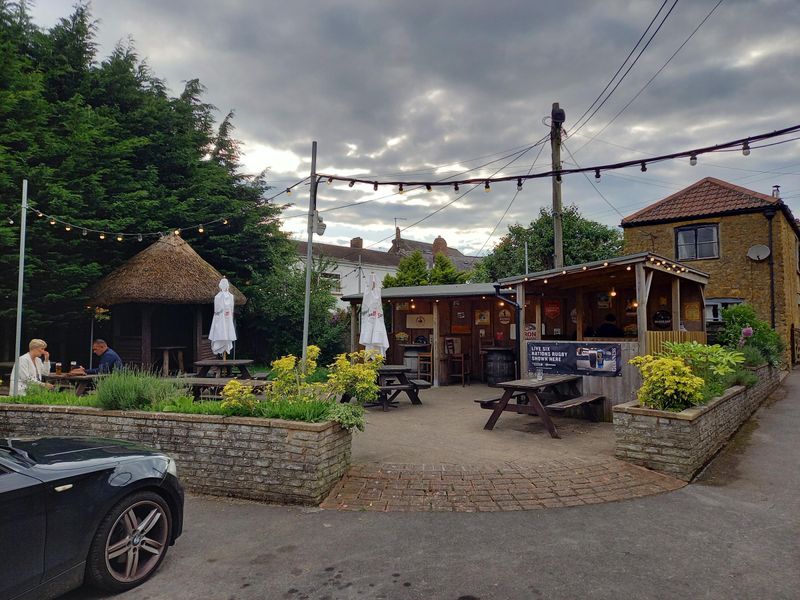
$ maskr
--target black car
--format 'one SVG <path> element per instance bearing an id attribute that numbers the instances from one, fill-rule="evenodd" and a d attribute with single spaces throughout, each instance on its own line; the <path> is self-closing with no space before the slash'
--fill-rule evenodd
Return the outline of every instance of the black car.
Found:
<path id="1" fill-rule="evenodd" d="M 182 531 L 184 492 L 177 478 L 174 460 L 160 452 L 118 440 L 83 438 L 41 438 L 32 440 L 0 438 L 0 600 L 53 598 L 86 583 L 111 591 L 123 591 L 139 585 L 154 573 Z"/>

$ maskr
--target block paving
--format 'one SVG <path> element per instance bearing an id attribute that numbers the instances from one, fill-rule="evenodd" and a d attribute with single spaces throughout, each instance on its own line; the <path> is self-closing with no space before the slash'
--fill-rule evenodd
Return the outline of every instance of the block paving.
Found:
<path id="1" fill-rule="evenodd" d="M 632 499 L 676 490 L 687 484 L 683 481 L 611 458 L 571 458 L 538 465 L 510 463 L 491 465 L 409 464 L 367 464 L 353 465 L 320 506 L 326 509 L 357 511 L 427 511 L 486 512 L 529 510 L 578 506 Z"/>

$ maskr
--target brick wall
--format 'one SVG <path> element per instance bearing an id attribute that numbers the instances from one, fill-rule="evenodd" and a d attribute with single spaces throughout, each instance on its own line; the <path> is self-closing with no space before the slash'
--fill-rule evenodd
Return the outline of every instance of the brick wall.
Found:
<path id="1" fill-rule="evenodd" d="M 722 396 L 706 405 L 685 410 L 678 413 L 641 408 L 636 401 L 613 406 L 613 416 L 617 458 L 667 474 L 689 482 L 750 416 L 762 402 L 780 384 L 780 371 L 769 367 L 762 367 L 755 372 L 760 381 L 751 388 L 738 386 L 730 389 Z"/>
<path id="2" fill-rule="evenodd" d="M 84 436 L 107 437 L 132 441 L 163 450 L 176 460 L 180 479 L 187 490 L 198 493 L 281 503 L 319 504 L 344 474 L 351 460 L 351 433 L 334 423 L 306 423 L 280 420 L 139 412 L 105 411 L 84 407 L 45 406 L 0 404 L 0 436 Z"/>

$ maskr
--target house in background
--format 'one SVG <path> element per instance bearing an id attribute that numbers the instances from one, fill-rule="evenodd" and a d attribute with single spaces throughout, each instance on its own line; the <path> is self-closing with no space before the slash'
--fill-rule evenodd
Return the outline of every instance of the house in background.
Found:
<path id="1" fill-rule="evenodd" d="M 337 308 L 347 308 L 350 304 L 341 301 L 342 296 L 362 293 L 371 278 L 372 274 L 376 275 L 376 279 L 380 284 L 386 275 L 395 275 L 400 261 L 402 257 L 379 250 L 363 249 L 363 238 L 358 237 L 351 239 L 349 247 L 314 242 L 312 251 L 315 261 L 321 258 L 326 259 L 326 268 L 322 276 L 334 280 L 333 292 L 337 299 Z M 307 255 L 307 241 L 295 241 L 298 254 L 298 264 L 304 268 Z"/>
<path id="2" fill-rule="evenodd" d="M 620 222 L 624 232 L 624 253 L 652 252 L 687 264 L 710 275 L 705 291 L 706 321 L 719 320 L 721 308 L 745 302 L 753 306 L 761 319 L 770 322 L 791 350 L 793 360 L 797 360 L 793 342 L 796 328 L 800 326 L 800 228 L 790 210 L 778 197 L 777 190 L 771 195 L 759 193 L 712 177 L 708 177 L 625 218 Z"/>
<path id="3" fill-rule="evenodd" d="M 428 264 L 430 268 L 433 264 L 436 254 L 443 253 L 451 260 L 459 271 L 467 271 L 471 270 L 479 259 L 479 257 L 465 255 L 457 249 L 448 247 L 446 240 L 440 236 L 437 236 L 433 243 L 421 242 L 401 238 L 401 230 L 397 226 L 395 237 L 392 242 L 392 246 L 388 251 L 389 254 L 405 257 L 411 254 L 415 251 L 420 251 Z"/>

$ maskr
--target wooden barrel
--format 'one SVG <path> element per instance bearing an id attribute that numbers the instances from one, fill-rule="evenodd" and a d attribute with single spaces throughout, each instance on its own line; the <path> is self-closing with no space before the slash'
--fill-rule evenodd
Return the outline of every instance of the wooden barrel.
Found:
<path id="1" fill-rule="evenodd" d="M 486 371 L 487 383 L 490 385 L 496 385 L 501 382 L 508 381 L 515 379 L 515 365 L 513 352 L 504 350 L 488 350 L 486 358 Z"/>

